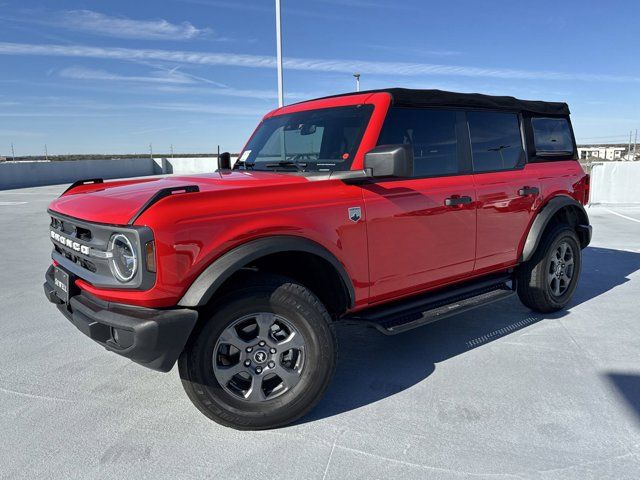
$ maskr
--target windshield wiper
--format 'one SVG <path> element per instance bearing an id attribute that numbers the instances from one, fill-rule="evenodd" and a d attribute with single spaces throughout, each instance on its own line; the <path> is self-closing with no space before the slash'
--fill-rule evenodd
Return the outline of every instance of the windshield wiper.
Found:
<path id="1" fill-rule="evenodd" d="M 277 163 L 266 164 L 264 168 L 281 168 L 292 167 L 296 168 L 296 170 L 300 171 L 305 169 L 307 165 L 306 163 L 300 163 L 293 161 L 288 160 L 284 160 Z"/>

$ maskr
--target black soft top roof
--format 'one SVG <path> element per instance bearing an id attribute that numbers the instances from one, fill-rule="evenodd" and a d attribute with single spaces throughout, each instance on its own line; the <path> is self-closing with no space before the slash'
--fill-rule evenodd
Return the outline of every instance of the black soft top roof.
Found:
<path id="1" fill-rule="evenodd" d="M 385 89 L 356 92 L 331 96 L 335 97 L 356 94 L 385 92 L 391 94 L 393 105 L 408 107 L 436 106 L 451 107 L 460 107 L 527 112 L 546 115 L 559 115 L 568 116 L 570 112 L 567 104 L 563 102 L 549 102 L 518 99 L 510 96 L 496 96 L 474 93 L 460 93 L 431 89 L 418 89 L 391 88 Z"/>

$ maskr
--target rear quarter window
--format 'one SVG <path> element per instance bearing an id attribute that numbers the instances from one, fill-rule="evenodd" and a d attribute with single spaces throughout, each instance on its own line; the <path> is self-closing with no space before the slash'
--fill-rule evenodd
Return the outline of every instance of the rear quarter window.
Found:
<path id="1" fill-rule="evenodd" d="M 537 155 L 546 156 L 554 156 L 571 155 L 574 151 L 574 144 L 569 123 L 566 118 L 558 118 L 532 117 L 531 121 L 535 150 Z"/>
<path id="2" fill-rule="evenodd" d="M 483 112 L 469 111 L 467 115 L 472 152 L 473 166 L 474 172 L 482 172 L 506 170 L 516 168 L 521 162 L 524 153 L 518 115 L 513 113 Z"/>

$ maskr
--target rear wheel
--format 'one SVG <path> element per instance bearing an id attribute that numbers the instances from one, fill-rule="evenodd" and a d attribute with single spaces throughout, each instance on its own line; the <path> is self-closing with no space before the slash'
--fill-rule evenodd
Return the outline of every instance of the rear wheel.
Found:
<path id="1" fill-rule="evenodd" d="M 327 311 L 317 298 L 305 287 L 285 277 L 262 275 L 235 289 L 213 306 L 211 316 L 194 335 L 179 359 L 179 370 L 186 393 L 200 411 L 216 422 L 239 429 L 257 429 L 272 428 L 291 423 L 308 412 L 321 398 L 334 372 L 336 360 L 336 342 Z"/>
<path id="2" fill-rule="evenodd" d="M 578 239 L 574 230 L 567 225 L 559 225 L 546 233 L 531 260 L 521 265 L 518 271 L 518 294 L 522 302 L 531 309 L 541 312 L 552 312 L 557 311 L 565 307 L 571 298 L 575 290 L 581 270 L 581 251 Z"/>

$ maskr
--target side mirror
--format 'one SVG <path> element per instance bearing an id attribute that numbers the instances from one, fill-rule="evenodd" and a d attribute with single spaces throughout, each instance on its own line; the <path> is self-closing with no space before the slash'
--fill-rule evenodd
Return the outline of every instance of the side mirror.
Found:
<path id="1" fill-rule="evenodd" d="M 414 169 L 414 159 L 412 145 L 402 144 L 396 145 L 384 145 L 376 147 L 365 154 L 364 163 L 365 169 L 370 171 L 372 177 L 412 177 Z"/>
<path id="2" fill-rule="evenodd" d="M 221 170 L 226 170 L 231 169 L 231 156 L 229 152 L 224 152 L 219 155 L 218 160 L 218 169 Z"/>

